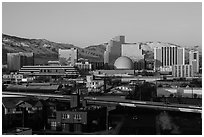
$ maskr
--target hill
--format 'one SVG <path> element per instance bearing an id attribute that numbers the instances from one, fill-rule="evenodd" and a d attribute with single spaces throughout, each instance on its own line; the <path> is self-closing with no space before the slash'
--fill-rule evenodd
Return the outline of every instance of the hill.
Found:
<path id="1" fill-rule="evenodd" d="M 46 64 L 48 60 L 58 60 L 58 50 L 59 48 L 63 49 L 76 48 L 79 50 L 79 58 L 85 58 L 90 60 L 91 61 L 103 61 L 103 54 L 96 52 L 91 49 L 87 48 L 80 48 L 75 46 L 71 44 L 66 44 L 53 42 L 43 39 L 34 39 L 20 38 L 15 36 L 11 36 L 3 34 L 2 35 L 2 64 L 6 64 L 7 62 L 7 53 L 20 52 L 33 52 L 35 56 L 35 64 Z"/>

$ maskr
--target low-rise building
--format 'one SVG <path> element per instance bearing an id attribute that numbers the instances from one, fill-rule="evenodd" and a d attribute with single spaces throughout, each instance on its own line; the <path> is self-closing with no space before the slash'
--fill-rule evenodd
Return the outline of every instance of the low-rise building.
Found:
<path id="1" fill-rule="evenodd" d="M 106 109 L 105 107 L 97 106 L 87 106 L 85 107 L 79 108 L 63 111 L 57 111 L 56 114 L 56 118 L 48 119 L 48 124 L 50 125 L 50 129 L 52 130 L 56 130 L 64 132 L 76 132 L 95 132 L 101 130 L 105 130 L 106 126 Z"/>
<path id="2" fill-rule="evenodd" d="M 98 62 L 94 61 L 96 62 L 93 61 L 89 63 L 92 65 L 92 70 L 100 70 L 104 69 L 104 62 Z"/>
<path id="3" fill-rule="evenodd" d="M 40 93 L 53 93 L 55 91 L 59 90 L 59 86 L 58 84 L 44 83 L 28 83 L 19 85 L 13 84 L 9 84 L 6 89 L 6 90 L 10 91 L 23 92 L 33 92 L 37 93 L 35 92 Z"/>
<path id="4" fill-rule="evenodd" d="M 193 77 L 194 75 L 192 67 L 192 65 L 174 65 L 172 69 L 172 73 L 173 77 L 181 77 L 185 78 L 189 77 Z"/>
<path id="5" fill-rule="evenodd" d="M 39 100 L 27 98 L 25 97 L 3 97 L 2 100 L 2 121 L 3 131 L 6 131 L 13 128 L 23 126 L 27 127 L 31 127 L 34 129 L 38 129 L 43 127 L 42 123 L 42 116 L 40 112 L 42 112 L 43 106 L 43 104 Z M 33 117 L 34 118 L 36 119 L 34 119 L 35 121 L 33 121 Z M 36 124 L 41 124 L 40 126 Z M 37 120 L 38 118 L 38 121 L 36 121 Z M 39 120 L 40 118 L 41 120 Z"/>
<path id="6" fill-rule="evenodd" d="M 87 77 L 86 81 L 87 79 L 86 86 L 88 88 L 88 92 L 100 92 L 102 89 L 104 85 L 104 80 L 100 79 L 95 79 L 94 76 L 87 76 L 86 79 Z"/>
<path id="7" fill-rule="evenodd" d="M 146 69 L 145 66 L 145 60 L 143 59 L 139 60 L 134 62 L 134 69 L 137 70 L 142 70 Z"/>
<path id="8" fill-rule="evenodd" d="M 74 77 L 72 78 L 78 77 L 79 73 L 76 67 L 71 66 L 67 66 L 51 65 L 52 66 L 46 65 L 48 66 L 24 66 L 19 70 L 19 74 L 21 74 L 29 76 L 47 76 L 56 77 L 60 76 L 67 77 Z"/>
<path id="9" fill-rule="evenodd" d="M 18 82 L 22 81 L 23 77 L 23 76 L 24 75 L 15 73 L 12 73 L 8 74 L 4 74 L 2 78 L 4 82 L 5 81 L 13 81 Z"/>
<path id="10" fill-rule="evenodd" d="M 85 63 L 81 62 L 77 62 L 76 64 L 75 62 L 75 67 L 76 67 L 80 70 L 84 71 L 88 71 L 92 70 L 92 65 L 88 62 L 83 62 Z"/>
<path id="11" fill-rule="evenodd" d="M 60 62 L 58 61 L 48 61 L 48 65 L 51 66 L 55 65 L 53 66 L 59 66 L 60 64 Z"/>
<path id="12" fill-rule="evenodd" d="M 18 71 L 22 66 L 33 65 L 34 65 L 34 53 L 30 52 L 32 53 L 18 52 L 20 53 L 7 53 L 7 62 L 8 70 L 13 72 L 14 71 Z"/>

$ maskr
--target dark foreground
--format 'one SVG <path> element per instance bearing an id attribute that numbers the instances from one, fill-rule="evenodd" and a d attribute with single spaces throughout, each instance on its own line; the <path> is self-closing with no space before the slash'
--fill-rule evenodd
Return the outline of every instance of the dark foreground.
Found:
<path id="1" fill-rule="evenodd" d="M 130 108 L 124 107 L 120 107 L 116 109 L 109 112 L 109 130 L 91 133 L 82 133 L 60 132 L 48 130 L 44 131 L 33 132 L 33 134 L 39 134 L 44 135 L 48 134 L 52 135 L 56 134 L 79 135 L 89 135 L 93 134 L 104 135 L 201 135 L 202 133 L 202 123 L 201 114 L 189 113 L 173 112 L 159 111 L 155 111 L 146 109 Z"/>

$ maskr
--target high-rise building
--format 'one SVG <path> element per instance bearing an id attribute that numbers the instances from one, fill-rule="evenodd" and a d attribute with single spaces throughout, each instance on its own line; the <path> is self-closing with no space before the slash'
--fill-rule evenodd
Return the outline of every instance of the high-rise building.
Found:
<path id="1" fill-rule="evenodd" d="M 73 65 L 77 62 L 78 58 L 78 49 L 76 48 L 73 48 L 69 49 L 59 49 L 59 55 L 58 53 L 59 57 L 59 61 L 61 65 L 68 65 L 75 66 Z"/>
<path id="2" fill-rule="evenodd" d="M 7 53 L 7 60 L 8 70 L 11 71 L 18 71 L 21 67 L 25 66 L 34 65 L 34 53 L 26 53 L 20 52 L 18 53 Z"/>
<path id="3" fill-rule="evenodd" d="M 114 63 L 117 58 L 121 56 L 121 46 L 124 42 L 125 44 L 125 36 L 118 36 L 109 41 L 108 45 L 106 47 L 106 51 L 104 53 L 104 64 L 108 64 L 109 66 L 113 66 Z"/>
<path id="4" fill-rule="evenodd" d="M 143 50 L 141 48 L 140 44 L 134 43 L 124 43 L 126 44 L 122 44 L 122 47 L 121 52 L 122 56 L 125 56 L 129 58 L 133 61 L 134 65 L 134 69 L 136 70 L 140 70 L 145 69 L 145 63 Z"/>
<path id="5" fill-rule="evenodd" d="M 190 51 L 189 52 L 189 64 L 192 65 L 193 71 L 193 73 L 198 73 L 199 71 L 199 51 L 192 50 Z"/>
<path id="6" fill-rule="evenodd" d="M 122 52 L 121 50 L 122 54 L 121 56 L 125 56 L 130 58 L 130 60 L 131 58 L 133 62 L 138 61 L 145 58 L 144 57 L 143 51 L 140 47 L 139 44 L 131 43 L 125 43 L 127 44 L 122 44 Z"/>
<path id="7" fill-rule="evenodd" d="M 185 63 L 185 48 L 182 48 L 174 46 L 170 46 L 166 47 L 158 47 L 154 48 L 154 55 L 155 65 L 155 69 L 161 66 L 164 67 L 175 65 L 184 65 Z"/>

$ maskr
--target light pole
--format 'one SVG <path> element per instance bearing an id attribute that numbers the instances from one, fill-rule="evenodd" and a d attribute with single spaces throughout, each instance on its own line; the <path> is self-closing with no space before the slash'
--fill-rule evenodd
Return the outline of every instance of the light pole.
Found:
<path id="1" fill-rule="evenodd" d="M 193 86 L 192 88 L 192 99 L 193 97 Z"/>

